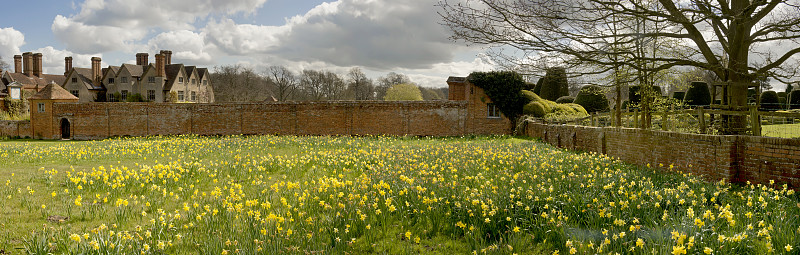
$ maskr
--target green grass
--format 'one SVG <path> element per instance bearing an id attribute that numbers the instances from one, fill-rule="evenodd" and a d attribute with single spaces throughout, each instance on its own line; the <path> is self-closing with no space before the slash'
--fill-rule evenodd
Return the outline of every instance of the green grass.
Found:
<path id="1" fill-rule="evenodd" d="M 131 254 L 273 254 L 277 253 L 394 254 L 549 254 L 553 252 L 587 254 L 606 253 L 646 254 L 701 253 L 707 248 L 719 254 L 797 253 L 800 205 L 797 195 L 783 186 L 739 186 L 706 182 L 675 169 L 670 173 L 632 166 L 601 155 L 564 151 L 536 141 L 507 137 L 438 138 L 246 136 L 213 137 L 182 136 L 174 137 L 121 138 L 98 141 L 0 141 L 0 223 L 0 249 L 6 253 Z M 50 216 L 70 217 L 64 222 L 47 221 Z"/>
<path id="2" fill-rule="evenodd" d="M 762 125 L 762 135 L 764 136 L 784 138 L 800 138 L 800 124 L 779 124 L 777 125 Z"/>

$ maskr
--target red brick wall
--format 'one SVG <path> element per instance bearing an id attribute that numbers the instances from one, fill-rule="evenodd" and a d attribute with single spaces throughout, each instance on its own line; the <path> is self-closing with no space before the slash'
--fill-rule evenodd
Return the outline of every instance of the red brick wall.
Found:
<path id="1" fill-rule="evenodd" d="M 30 128 L 30 120 L 12 121 L 8 120 L 0 121 L 0 137 L 30 137 L 31 133 Z"/>
<path id="2" fill-rule="evenodd" d="M 135 136 L 185 134 L 216 135 L 255 134 L 316 135 L 409 135 L 454 136 L 469 134 L 509 134 L 508 119 L 487 119 L 485 105 L 464 101 L 391 102 L 375 101 L 332 101 L 328 102 L 289 102 L 267 103 L 211 104 L 131 103 L 56 103 L 52 105 L 53 116 L 39 116 L 41 125 L 48 128 L 59 127 L 60 120 L 65 118 L 71 122 L 72 139 L 100 139 L 115 136 Z M 53 129 L 53 134 L 43 138 L 58 139 L 61 131 Z"/>
<path id="3" fill-rule="evenodd" d="M 668 170 L 670 165 L 679 170 L 703 176 L 708 180 L 717 181 L 721 179 L 737 183 L 751 182 L 766 184 L 772 179 L 778 184 L 786 183 L 795 188 L 800 187 L 800 140 L 745 136 L 727 136 L 691 134 L 622 128 L 605 128 L 559 125 L 550 125 L 528 122 L 525 127 L 525 134 L 531 137 L 540 138 L 544 141 L 557 147 L 602 153 L 629 163 L 657 167 Z"/>

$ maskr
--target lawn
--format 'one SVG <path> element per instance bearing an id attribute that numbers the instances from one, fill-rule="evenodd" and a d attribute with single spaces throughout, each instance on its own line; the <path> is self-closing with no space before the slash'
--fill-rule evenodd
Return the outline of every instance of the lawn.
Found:
<path id="1" fill-rule="evenodd" d="M 762 125 L 762 135 L 764 136 L 784 138 L 800 138 L 800 124 L 778 124 L 776 125 Z"/>
<path id="2" fill-rule="evenodd" d="M 797 253 L 800 242 L 800 202 L 796 194 L 782 186 L 732 186 L 723 182 L 709 183 L 674 169 L 669 173 L 628 165 L 601 155 L 564 151 L 536 141 L 505 137 L 441 138 L 246 136 L 213 137 L 179 136 L 71 142 L 5 141 L 0 143 L 0 254 L 47 253 L 94 254 L 315 254 L 319 253 L 380 254 L 575 254 L 617 253 L 632 254 L 730 254 Z"/>

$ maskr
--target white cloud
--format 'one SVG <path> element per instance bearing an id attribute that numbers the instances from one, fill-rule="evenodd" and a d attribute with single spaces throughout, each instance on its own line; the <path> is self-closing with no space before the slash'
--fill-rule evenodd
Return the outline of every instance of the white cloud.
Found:
<path id="1" fill-rule="evenodd" d="M 68 17 L 59 15 L 55 17 L 51 28 L 57 39 L 65 43 L 68 49 L 83 53 L 94 53 L 118 50 L 125 51 L 130 51 L 150 33 L 158 29 L 163 31 L 180 30 L 194 30 L 193 24 L 213 14 L 229 15 L 239 13 L 252 14 L 268 0 L 201 0 L 185 1 L 139 0 L 132 1 L 122 0 L 86 0 L 80 6 L 80 11 L 75 15 Z"/>
<path id="2" fill-rule="evenodd" d="M 279 45 L 279 38 L 290 29 L 286 26 L 266 26 L 247 24 L 236 24 L 232 19 L 224 19 L 220 21 L 209 21 L 207 25 L 203 30 L 206 35 L 206 40 L 211 44 L 213 44 L 225 53 L 233 55 L 240 55 L 263 54 Z"/>
<path id="3" fill-rule="evenodd" d="M 69 56 L 73 57 L 73 67 L 91 67 L 91 57 L 101 57 L 103 56 L 98 54 L 92 55 L 76 54 L 66 50 L 60 50 L 56 49 L 51 46 L 37 49 L 34 52 L 42 53 L 43 57 L 43 72 L 47 74 L 62 74 L 65 70 L 65 57 Z M 107 66 L 106 62 L 101 65 Z"/>
<path id="4" fill-rule="evenodd" d="M 147 52 L 157 52 L 162 49 L 173 49 L 173 62 L 178 63 L 183 63 L 189 65 L 204 65 L 213 64 L 213 58 L 207 51 L 203 33 L 197 33 L 187 30 L 179 30 L 162 33 L 151 39 L 148 43 Z"/>
<path id="5" fill-rule="evenodd" d="M 0 57 L 2 57 L 5 62 L 13 66 L 13 55 L 21 54 L 20 47 L 25 44 L 25 36 L 20 31 L 16 30 L 12 27 L 7 28 L 0 28 Z"/>

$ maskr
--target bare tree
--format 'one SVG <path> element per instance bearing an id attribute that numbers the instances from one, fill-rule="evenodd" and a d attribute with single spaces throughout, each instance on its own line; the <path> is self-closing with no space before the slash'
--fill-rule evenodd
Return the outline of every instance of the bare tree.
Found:
<path id="1" fill-rule="evenodd" d="M 301 74 L 300 81 L 300 87 L 303 93 L 303 99 L 313 101 L 320 101 L 324 99 L 323 85 L 324 73 L 319 71 L 313 70 L 303 70 Z"/>
<path id="2" fill-rule="evenodd" d="M 376 98 L 383 99 L 385 96 L 388 89 L 397 84 L 408 84 L 412 83 L 409 77 L 403 74 L 399 74 L 394 72 L 390 72 L 384 76 L 378 78 L 377 83 L 375 90 Z"/>
<path id="3" fill-rule="evenodd" d="M 601 0 L 571 0 L 555 1 L 545 0 L 513 1 L 473 0 L 455 4 L 444 0 L 439 2 L 444 23 L 453 33 L 453 38 L 471 43 L 502 46 L 519 50 L 521 55 L 495 53 L 495 56 L 513 62 L 519 66 L 531 66 L 536 63 L 557 61 L 567 65 L 597 67 L 588 73 L 604 73 L 618 67 L 625 67 L 638 71 L 657 72 L 679 66 L 690 66 L 712 71 L 723 80 L 731 83 L 729 103 L 732 110 L 744 110 L 747 103 L 747 87 L 740 84 L 751 83 L 757 75 L 765 75 L 784 82 L 798 71 L 790 65 L 800 48 L 796 42 L 800 39 L 800 7 L 795 0 L 741 0 L 719 1 L 701 0 L 679 1 L 660 0 L 654 5 L 645 5 L 636 0 L 607 1 Z M 611 42 L 621 45 L 654 38 L 663 38 L 683 41 L 690 45 L 671 55 L 636 54 L 636 48 L 617 47 L 614 51 L 608 50 Z M 621 20 L 643 20 L 665 29 L 652 31 L 611 33 L 602 24 L 608 24 L 613 16 Z M 727 133 L 743 133 L 746 123 L 744 117 L 729 117 Z M 620 61 L 632 56 L 650 65 L 641 65 L 634 61 Z M 783 51 L 775 47 L 763 49 L 766 44 L 784 45 Z M 608 55 L 621 56 L 615 60 Z"/>
<path id="4" fill-rule="evenodd" d="M 272 97 L 271 86 L 273 86 L 266 78 L 259 75 L 251 68 L 242 66 L 238 65 L 230 65 L 216 66 L 211 76 L 212 84 L 215 96 L 215 101 L 220 102 L 234 102 L 263 101 Z"/>
<path id="5" fill-rule="evenodd" d="M 269 66 L 265 71 L 265 75 L 269 77 L 269 78 L 274 85 L 276 91 L 275 96 L 278 101 L 286 101 L 292 98 L 298 87 L 299 83 L 295 74 L 283 66 Z"/>
<path id="6" fill-rule="evenodd" d="M 354 67 L 347 73 L 348 91 L 351 93 L 354 100 L 368 100 L 373 99 L 374 86 L 372 80 L 367 77 L 360 68 Z"/>
<path id="7" fill-rule="evenodd" d="M 343 79 L 337 74 L 330 71 L 323 71 L 322 82 L 323 93 L 326 100 L 341 100 L 345 97 L 346 85 Z"/>

